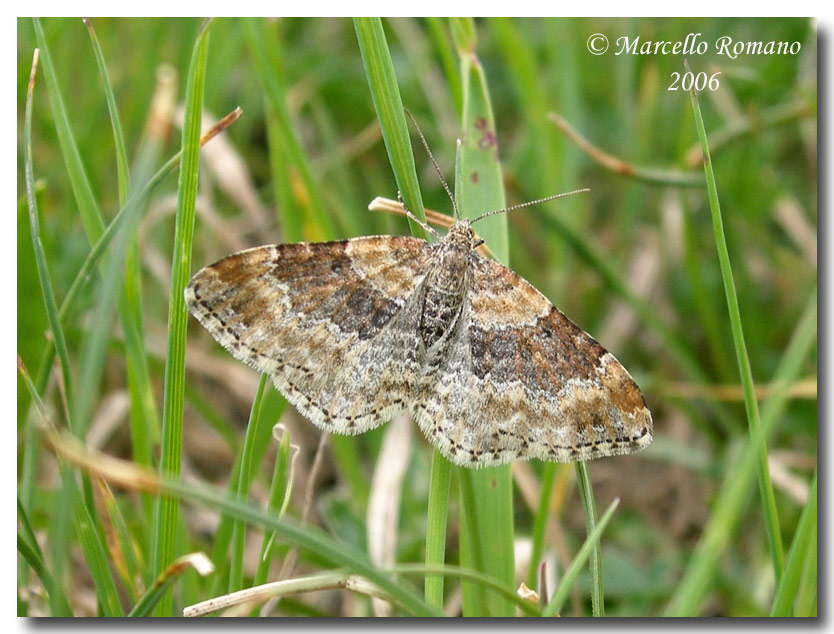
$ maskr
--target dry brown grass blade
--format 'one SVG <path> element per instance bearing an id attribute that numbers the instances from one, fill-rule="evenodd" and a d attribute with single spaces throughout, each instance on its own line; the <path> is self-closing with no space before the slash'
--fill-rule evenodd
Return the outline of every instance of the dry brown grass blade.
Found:
<path id="1" fill-rule="evenodd" d="M 229 137 L 225 136 L 217 139 L 212 143 L 204 146 L 201 151 L 201 158 L 217 186 L 245 215 L 254 232 L 261 234 L 270 230 L 270 223 L 259 200 L 255 183 L 250 171 L 243 157 Z M 202 117 L 202 131 L 204 135 L 213 131 L 222 122 L 215 122 L 214 115 L 204 110 Z M 178 124 L 182 124 L 184 110 L 181 106 L 177 114 Z"/>
<path id="2" fill-rule="evenodd" d="M 44 404 L 32 385 L 30 374 L 19 355 L 17 359 L 19 372 L 29 388 L 36 408 L 40 416 L 40 420 L 36 417 L 32 418 L 35 428 L 45 442 L 58 457 L 84 469 L 94 478 L 100 478 L 123 488 L 133 490 L 141 490 L 156 493 L 162 489 L 161 481 L 153 471 L 130 462 L 109 456 L 88 447 L 67 431 L 58 429 L 51 419 Z"/>
<path id="3" fill-rule="evenodd" d="M 396 215 L 407 216 L 402 205 L 399 201 L 383 197 L 375 197 L 368 206 L 369 211 L 379 211 Z M 448 229 L 454 225 L 454 219 L 448 215 L 437 212 L 428 208 L 424 208 L 426 220 L 429 224 Z M 485 244 L 481 244 L 476 250 L 482 255 L 486 257 L 493 257 L 491 252 Z"/>
<path id="4" fill-rule="evenodd" d="M 44 440 L 53 452 L 62 459 L 85 470 L 94 478 L 100 478 L 122 489 L 155 493 L 160 493 L 163 489 L 162 482 L 154 472 L 131 462 L 107 455 L 86 446 L 69 433 L 57 430 L 47 425 L 39 424 L 38 428 Z"/>
<path id="5" fill-rule="evenodd" d="M 412 425 L 408 416 L 404 414 L 394 419 L 387 427 L 372 480 L 367 512 L 367 533 L 368 551 L 372 562 L 379 567 L 389 567 L 396 563 L 397 530 L 403 481 L 405 477 L 411 451 L 411 435 Z M 375 600 L 372 603 L 375 616 L 389 616 L 392 608 L 391 603 Z"/>
<path id="6" fill-rule="evenodd" d="M 113 523 L 113 514 L 118 512 L 115 498 L 106 481 L 100 478 L 93 478 L 94 485 L 93 494 L 95 505 L 98 511 L 111 562 L 124 582 L 130 584 L 134 582 L 130 577 L 126 560 Z M 141 584 L 141 578 L 136 580 Z"/>
<path id="7" fill-rule="evenodd" d="M 156 84 L 146 125 L 146 134 L 154 143 L 163 144 L 170 135 L 176 103 L 178 81 L 178 77 L 175 67 L 169 64 L 161 64 L 156 71 Z"/>
<path id="8" fill-rule="evenodd" d="M 577 146 L 596 162 L 609 170 L 625 176 L 633 176 L 637 170 L 634 165 L 605 152 L 593 144 L 571 127 L 565 119 L 555 112 L 551 112 L 548 116 L 551 121 Z"/>
<path id="9" fill-rule="evenodd" d="M 620 175 L 659 185 L 675 185 L 693 187 L 703 187 L 703 176 L 700 172 L 694 171 L 688 172 L 639 166 L 616 157 L 602 150 L 593 144 L 571 127 L 567 121 L 555 112 L 549 112 L 548 117 L 573 143 L 593 160 L 605 168 Z"/>
<path id="10" fill-rule="evenodd" d="M 697 385 L 685 383 L 670 382 L 659 385 L 659 392 L 665 395 L 678 398 L 693 399 L 709 399 L 729 401 L 742 401 L 744 397 L 742 385 Z M 788 398 L 817 399 L 817 377 L 809 377 L 795 383 L 788 387 L 787 394 Z M 764 399 L 781 387 L 775 384 L 756 384 L 755 395 L 758 400 Z"/>
<path id="11" fill-rule="evenodd" d="M 371 583 L 362 577 L 345 573 L 327 573 L 310 576 L 273 582 L 216 597 L 184 608 L 183 617 L 198 617 L 222 610 L 233 610 L 235 614 L 249 612 L 253 606 L 290 594 L 337 589 L 346 589 L 373 597 L 388 600 L 388 596 Z"/>

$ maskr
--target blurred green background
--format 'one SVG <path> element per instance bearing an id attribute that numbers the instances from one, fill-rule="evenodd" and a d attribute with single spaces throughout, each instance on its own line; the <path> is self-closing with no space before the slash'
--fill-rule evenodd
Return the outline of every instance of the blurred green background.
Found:
<path id="1" fill-rule="evenodd" d="M 677 42 L 692 32 L 711 45 L 708 54 L 687 56 L 693 73 L 719 74 L 719 89 L 700 93 L 752 371 L 763 397 L 817 285 L 816 27 L 810 19 L 592 19 L 476 19 L 477 54 L 490 88 L 509 205 L 588 186 L 592 191 L 509 214 L 511 265 L 624 363 L 643 390 L 655 418 L 655 444 L 639 455 L 590 463 L 599 509 L 619 495 L 623 502 L 603 541 L 607 615 L 663 615 L 715 511 L 715 501 L 748 433 L 689 94 L 670 90 L 673 73 L 685 72 L 681 55 L 614 55 L 618 36 Z M 195 270 L 238 248 L 283 241 L 409 232 L 404 219 L 366 210 L 371 198 L 397 194 L 373 107 L 352 20 L 320 19 L 258 20 L 256 28 L 270 67 L 286 91 L 294 140 L 277 131 L 253 57 L 251 32 L 237 19 L 217 19 L 211 28 L 204 108 L 215 118 L 241 107 L 244 115 L 204 153 L 193 256 Z M 179 99 L 200 19 L 100 19 L 92 19 L 104 54 L 132 161 L 145 137 L 151 101 L 163 74 Z M 462 98 L 456 57 L 446 20 L 402 19 L 383 20 L 404 104 L 415 116 L 448 180 L 452 181 Z M 202 353 L 189 367 L 185 452 L 188 473 L 211 482 L 227 482 L 258 378 L 231 359 L 191 321 L 189 345 Z M 80 19 L 44 19 L 44 28 L 68 115 L 97 200 L 108 219 L 118 208 L 113 135 L 88 32 Z M 35 90 L 32 149 L 45 251 L 60 302 L 89 250 L 60 150 L 45 83 L 40 76 Z M 755 484 L 738 501 L 739 515 L 721 548 L 720 560 L 695 615 L 767 615 L 775 584 Z M 816 356 L 813 350 L 803 358 L 768 448 L 786 550 L 791 542 L 817 460 Z M 160 396 L 177 178 L 169 177 L 153 194 L 139 226 L 144 331 L 156 394 Z M 314 518 L 329 531 L 364 548 L 364 515 L 369 481 L 384 429 L 338 444 L 319 481 Z M 18 353 L 32 374 L 38 373 L 47 327 L 24 203 L 18 205 Z M 126 419 L 123 347 L 115 320 L 96 409 L 93 443 L 111 453 L 131 457 Z M 397 560 L 418 561 L 423 543 L 430 449 L 417 439 L 400 510 Z M 559 467 L 550 545 L 560 562 L 584 539 L 584 525 L 571 471 Z M 23 106 L 35 41 L 31 20 L 18 20 L 18 197 L 23 202 Z M 516 532 L 519 540 L 530 534 L 540 463 L 516 469 Z M 717 56 L 712 45 L 721 35 L 742 41 L 801 42 L 798 55 Z M 425 206 L 449 214 L 452 208 L 422 148 L 414 146 Z M 71 353 L 78 350 L 97 298 L 91 283 L 65 325 Z M 602 167 L 555 125 L 549 113 L 556 113 L 591 144 L 623 161 L 622 174 Z M 36 528 L 48 525 L 53 473 L 44 457 L 30 515 Z M 287 614 L 350 613 L 351 607 L 320 600 L 300 599 L 282 605 Z M 190 545 L 210 548 L 213 524 L 193 512 L 186 522 Z M 312 458 L 318 432 L 298 421 L 292 429 L 306 459 Z M 79 613 L 95 610 L 84 596 L 84 574 L 71 570 Z M 30 396 L 19 381 L 18 422 L 20 453 Z M 162 154 L 163 161 L 180 149 L 180 130 L 174 116 Z M 587 613 L 587 579 L 582 579 L 567 614 Z M 589 53 L 586 40 L 595 33 L 606 34 L 612 49 L 599 56 Z M 297 140 L 316 188 L 305 188 L 293 149 Z M 210 596 L 193 578 L 183 590 L 183 602 Z M 633 178 L 634 170 L 655 170 L 656 183 Z M 128 498 L 125 511 L 138 524 L 145 520 Z M 327 225 L 317 221 L 316 205 L 326 212 Z M 455 533 L 450 525 L 449 550 L 454 553 Z M 677 187 L 669 179 L 697 183 Z M 270 467 L 258 476 L 268 483 Z"/>

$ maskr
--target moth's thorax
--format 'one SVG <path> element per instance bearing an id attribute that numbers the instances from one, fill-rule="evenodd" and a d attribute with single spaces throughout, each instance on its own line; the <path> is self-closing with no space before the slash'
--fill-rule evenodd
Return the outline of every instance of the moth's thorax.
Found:
<path id="1" fill-rule="evenodd" d="M 432 247 L 431 269 L 426 280 L 427 286 L 420 326 L 422 339 L 427 348 L 437 341 L 453 324 L 462 304 L 466 290 L 468 269 L 474 246 L 475 236 L 468 221 L 464 220 L 455 224 L 441 241 Z"/>
<path id="2" fill-rule="evenodd" d="M 466 274 L 475 241 L 474 234 L 468 220 L 457 222 L 440 242 L 433 246 L 432 269 L 429 281 L 430 285 L 443 292 L 456 295 L 463 292 L 466 279 Z"/>

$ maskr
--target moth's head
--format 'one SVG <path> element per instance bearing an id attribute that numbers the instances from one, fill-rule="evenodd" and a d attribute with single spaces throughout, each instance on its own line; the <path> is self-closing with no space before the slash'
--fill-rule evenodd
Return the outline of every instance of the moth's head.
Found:
<path id="1" fill-rule="evenodd" d="M 472 228 L 471 223 L 469 219 L 461 219 L 452 226 L 444 238 L 446 242 L 454 245 L 465 250 L 469 250 L 474 249 L 482 244 L 483 240 L 479 239 Z"/>

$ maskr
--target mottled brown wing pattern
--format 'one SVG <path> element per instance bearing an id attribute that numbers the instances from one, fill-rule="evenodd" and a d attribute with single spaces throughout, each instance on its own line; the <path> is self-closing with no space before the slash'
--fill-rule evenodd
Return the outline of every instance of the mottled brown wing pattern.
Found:
<path id="1" fill-rule="evenodd" d="M 420 392 L 411 411 L 426 435 L 439 451 L 458 465 L 483 466 L 530 458 L 564 462 L 631 453 L 648 445 L 652 438 L 652 420 L 639 389 L 623 366 L 596 341 L 570 321 L 530 284 L 502 265 L 473 253 L 469 288 L 456 332 L 450 334 L 443 362 L 434 374 L 420 378 Z"/>
<path id="2" fill-rule="evenodd" d="M 261 372 L 269 374 L 278 388 L 303 415 L 321 428 L 340 433 L 355 434 L 380 425 L 407 407 L 417 371 L 418 327 L 414 322 L 419 316 L 417 289 L 427 270 L 427 243 L 408 237 L 377 236 L 337 242 L 288 244 L 259 247 L 234 254 L 196 273 L 186 290 L 186 301 L 191 312 L 234 357 Z"/>

